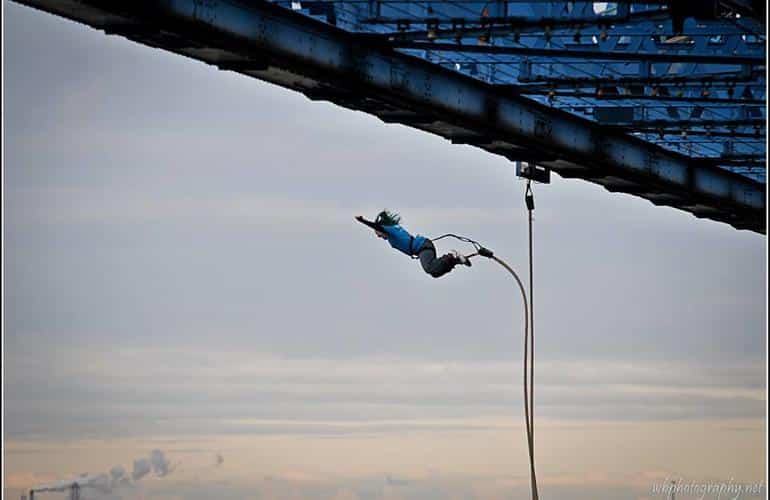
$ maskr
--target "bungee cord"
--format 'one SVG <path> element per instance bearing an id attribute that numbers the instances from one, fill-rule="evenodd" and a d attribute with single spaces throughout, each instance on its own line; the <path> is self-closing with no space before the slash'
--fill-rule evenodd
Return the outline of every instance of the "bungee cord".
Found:
<path id="1" fill-rule="evenodd" d="M 534 316 L 534 299 L 533 284 L 534 280 L 533 263 L 534 259 L 533 244 L 533 227 L 534 195 L 531 186 L 531 179 L 528 179 L 525 192 L 525 202 L 528 213 L 528 240 L 529 246 L 528 250 L 529 276 L 529 332 L 530 340 L 529 351 L 530 373 L 529 381 L 530 437 L 529 451 L 530 455 L 530 466 L 533 500 L 538 500 L 538 495 L 535 470 L 534 454 L 535 442 L 534 413 L 534 368 L 535 362 L 534 351 L 535 339 Z"/>
<path id="2" fill-rule="evenodd" d="M 465 257 L 470 258 L 477 256 L 482 256 L 495 261 L 510 273 L 514 278 L 521 293 L 524 309 L 524 334 L 523 369 L 525 424 L 528 448 L 528 454 L 530 470 L 530 479 L 532 500 L 539 500 L 535 467 L 534 448 L 534 329 L 533 270 L 534 266 L 533 249 L 533 224 L 534 196 L 531 186 L 531 180 L 528 180 L 525 192 L 525 201 L 528 212 L 529 266 L 529 300 L 523 284 L 517 273 L 506 262 L 494 255 L 492 251 L 473 239 L 449 233 L 430 239 L 434 241 L 450 237 L 470 244 L 474 247 L 475 252 Z"/>
<path id="3" fill-rule="evenodd" d="M 477 251 L 481 248 L 483 248 L 481 244 L 476 241 L 466 237 L 453 234 L 454 233 L 449 233 L 442 235 L 435 238 L 430 238 L 431 241 L 436 241 L 444 238 L 451 237 L 464 242 L 471 243 L 475 247 Z M 473 254 L 467 257 L 470 257 L 478 254 Z"/>

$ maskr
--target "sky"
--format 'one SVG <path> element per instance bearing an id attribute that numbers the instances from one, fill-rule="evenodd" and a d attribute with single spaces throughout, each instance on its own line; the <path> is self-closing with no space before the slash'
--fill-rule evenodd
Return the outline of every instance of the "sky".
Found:
<path id="1" fill-rule="evenodd" d="M 23 490 L 87 474 L 113 474 L 109 487 L 84 489 L 85 498 L 440 499 L 502 499 L 527 497 L 528 481 L 521 395 L 522 312 L 512 279 L 490 261 L 477 261 L 436 281 L 352 219 L 356 214 L 372 217 L 385 206 L 401 213 L 406 228 L 429 237 L 453 231 L 481 241 L 525 276 L 527 262 L 524 188 L 507 159 L 326 103 L 312 102 L 300 94 L 145 46 L 5 1 L 3 26 L 4 454 L 5 499 L 18 499 Z M 550 185 L 535 185 L 536 454 L 541 497 L 571 499 L 664 498 L 653 487 L 666 481 L 736 485 L 766 483 L 766 237 L 555 175 Z M 140 472 L 158 449 L 169 467 Z M 469 248 L 441 239 L 439 251 Z M 40 498 L 64 498 L 54 491 Z"/>

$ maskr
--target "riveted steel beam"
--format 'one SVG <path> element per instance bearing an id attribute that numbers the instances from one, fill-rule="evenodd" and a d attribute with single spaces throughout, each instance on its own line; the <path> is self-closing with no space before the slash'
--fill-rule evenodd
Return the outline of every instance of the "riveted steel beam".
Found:
<path id="1" fill-rule="evenodd" d="M 412 126 L 447 138 L 477 136 L 493 142 L 477 146 L 510 159 L 543 158 L 540 163 L 565 177 L 578 177 L 617 189 L 624 186 L 653 202 L 673 206 L 757 232 L 765 231 L 765 193 L 763 184 L 730 172 L 700 163 L 628 135 L 612 127 L 606 127 L 519 96 L 507 95 L 492 85 L 392 49 L 380 43 L 371 43 L 353 34 L 264 1 L 211 0 L 137 0 L 133 2 L 112 2 L 104 0 L 21 0 L 25 3 L 99 28 L 105 24 L 122 23 L 145 26 L 136 40 L 160 47 L 171 33 L 175 42 L 167 49 L 211 64 L 234 68 L 243 60 L 243 73 L 355 109 L 369 110 L 380 117 L 402 118 Z"/>
<path id="2" fill-rule="evenodd" d="M 665 10 L 630 13 L 624 16 L 595 16 L 583 18 L 568 17 L 535 19 L 518 17 L 466 19 L 460 18 L 444 19 L 434 18 L 412 19 L 371 18 L 361 21 L 367 24 L 394 25 L 399 26 L 424 25 L 430 28 L 425 30 L 410 30 L 371 34 L 370 37 L 403 41 L 410 40 L 426 40 L 460 38 L 484 35 L 491 36 L 507 35 L 516 33 L 520 34 L 544 29 L 583 28 L 589 26 L 610 26 L 614 24 L 632 22 L 643 20 L 662 20 L 668 18 L 669 13 Z M 440 28 L 444 25 L 452 25 L 452 28 Z"/>
<path id="3" fill-rule="evenodd" d="M 664 52 L 600 51 L 601 50 L 548 48 L 476 44 L 477 45 L 436 42 L 423 42 L 392 40 L 387 43 L 394 48 L 424 50 L 437 52 L 472 53 L 503 55 L 521 55 L 533 57 L 544 57 L 558 59 L 575 59 L 662 62 L 669 63 L 678 62 L 702 64 L 737 65 L 765 65 L 765 59 L 763 55 L 752 55 L 718 54 L 708 55 L 692 53 Z"/>

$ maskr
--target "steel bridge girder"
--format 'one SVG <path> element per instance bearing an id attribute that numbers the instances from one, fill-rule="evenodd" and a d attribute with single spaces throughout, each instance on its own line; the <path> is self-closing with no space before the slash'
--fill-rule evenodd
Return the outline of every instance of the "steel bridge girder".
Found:
<path id="1" fill-rule="evenodd" d="M 204 2 L 193 0 L 142 1 L 117 5 L 111 2 L 95 0 L 80 3 L 69 11 L 55 0 L 23 0 L 20 2 L 86 22 L 83 5 L 123 18 L 128 23 L 144 24 L 204 46 L 225 49 L 246 61 L 260 60 L 258 70 L 243 70 L 247 74 L 311 94 L 327 88 L 338 90 L 327 95 L 334 102 L 358 110 L 367 98 L 395 111 L 408 111 L 429 117 L 411 125 L 450 138 L 455 134 L 475 133 L 512 145 L 511 151 L 522 148 L 546 158 L 542 163 L 567 177 L 577 176 L 601 184 L 616 186 L 619 179 L 648 199 L 680 208 L 699 207 L 697 215 L 706 214 L 713 219 L 728 222 L 737 227 L 765 232 L 765 193 L 762 185 L 745 177 L 710 166 L 700 165 L 685 157 L 562 111 L 556 110 L 527 99 L 503 95 L 492 86 L 475 79 L 379 45 L 371 45 L 343 31 L 265 2 L 242 3 L 233 1 Z M 176 46 L 164 48 L 215 64 L 223 63 L 195 49 Z M 163 44 L 163 38 L 143 42 Z M 237 68 L 237 61 L 229 61 L 232 67 Z"/>

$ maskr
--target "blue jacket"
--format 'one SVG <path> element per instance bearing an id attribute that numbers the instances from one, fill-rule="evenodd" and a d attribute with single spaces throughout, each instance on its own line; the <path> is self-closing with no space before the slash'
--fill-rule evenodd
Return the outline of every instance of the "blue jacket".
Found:
<path id="1" fill-rule="evenodd" d="M 399 225 L 394 225 L 390 226 L 382 226 L 383 233 L 386 233 L 389 244 L 394 248 L 410 256 L 413 256 L 417 254 L 427 239 L 421 235 L 412 236 L 409 232 Z"/>

